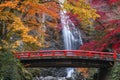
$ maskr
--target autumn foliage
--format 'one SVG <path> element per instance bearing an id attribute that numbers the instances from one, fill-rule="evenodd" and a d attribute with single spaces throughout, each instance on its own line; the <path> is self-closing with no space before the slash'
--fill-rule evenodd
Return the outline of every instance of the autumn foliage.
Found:
<path id="1" fill-rule="evenodd" d="M 74 19 L 76 17 L 77 17 L 77 20 L 85 27 L 87 25 L 88 25 L 92 24 L 91 20 L 94 20 L 100 16 L 97 14 L 96 15 L 96 10 L 92 8 L 91 7 L 89 3 L 88 4 L 86 0 L 66 0 L 64 4 L 64 7 L 70 15 L 71 17 L 72 15 L 70 14 L 73 14 Z M 76 20 L 72 20 L 74 21 Z"/>
<path id="2" fill-rule="evenodd" d="M 81 48 L 82 49 L 97 51 L 108 51 L 106 52 L 110 51 L 109 52 L 113 51 L 113 52 L 115 51 L 119 53 L 120 51 L 120 25 L 119 15 L 120 11 L 119 12 L 120 8 L 120 5 L 119 7 L 120 1 L 118 0 L 106 0 L 108 1 L 102 0 L 92 0 L 92 4 L 91 2 L 92 7 L 93 7 L 97 9 L 97 12 L 101 17 L 96 20 L 97 24 L 96 24 L 94 33 L 96 33 L 98 34 L 95 34 L 93 40 L 90 41 L 84 44 Z"/>
<path id="3" fill-rule="evenodd" d="M 44 37 L 46 36 L 45 31 L 45 26 L 48 25 L 53 27 L 54 29 L 57 25 L 57 21 L 59 17 L 58 13 L 59 9 L 57 8 L 59 8 L 55 2 L 47 3 L 40 3 L 39 0 L 15 0 L 9 1 L 11 0 L 3 0 L 5 1 L 1 1 L 0 8 L 0 22 L 1 27 L 0 30 L 0 34 L 1 38 L 0 39 L 1 41 L 0 46 L 3 47 L 2 45 L 4 44 L 4 45 L 8 46 L 8 44 L 12 44 L 10 46 L 14 48 L 15 48 L 21 45 L 22 43 L 22 47 L 25 49 L 27 48 L 32 50 L 35 45 L 39 47 L 45 47 L 44 44 Z M 52 20 L 53 22 L 48 21 L 46 18 L 48 15 Z M 56 4 L 56 9 L 54 12 L 53 8 L 53 4 L 55 6 Z M 33 46 L 30 46 L 31 45 Z"/>

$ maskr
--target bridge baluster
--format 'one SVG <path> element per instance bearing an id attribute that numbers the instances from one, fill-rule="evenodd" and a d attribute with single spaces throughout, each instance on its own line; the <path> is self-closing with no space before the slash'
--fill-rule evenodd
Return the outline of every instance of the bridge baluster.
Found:
<path id="1" fill-rule="evenodd" d="M 79 56 L 79 52 L 77 51 L 75 52 L 76 56 Z"/>
<path id="2" fill-rule="evenodd" d="M 41 52 L 39 52 L 39 56 L 42 57 L 43 55 L 43 53 Z"/>
<path id="3" fill-rule="evenodd" d="M 65 57 L 66 55 L 67 57 L 67 52 L 65 51 L 63 51 Z"/>
<path id="4" fill-rule="evenodd" d="M 88 51 L 87 56 L 91 58 L 93 56 L 91 52 L 89 52 Z"/>
<path id="5" fill-rule="evenodd" d="M 27 54 L 28 58 L 31 57 L 31 53 L 28 52 Z"/>
<path id="6" fill-rule="evenodd" d="M 20 55 L 17 55 L 17 58 L 20 59 L 21 58 Z"/>
<path id="7" fill-rule="evenodd" d="M 19 60 L 21 58 L 19 53 L 17 53 L 16 56 Z"/>
<path id="8" fill-rule="evenodd" d="M 117 53 L 115 51 L 113 55 L 114 60 L 116 60 L 117 56 Z"/>
<path id="9" fill-rule="evenodd" d="M 55 51 L 52 51 L 52 56 L 55 56 Z"/>

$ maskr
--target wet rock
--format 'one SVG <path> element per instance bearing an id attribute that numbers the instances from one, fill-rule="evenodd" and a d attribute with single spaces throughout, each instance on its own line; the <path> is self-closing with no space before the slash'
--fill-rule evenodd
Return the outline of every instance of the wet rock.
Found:
<path id="1" fill-rule="evenodd" d="M 44 80 L 56 80 L 56 78 L 51 76 L 48 76 L 43 79 Z"/>
<path id="2" fill-rule="evenodd" d="M 69 80 L 64 77 L 58 77 L 49 76 L 45 77 L 37 77 L 33 80 Z"/>

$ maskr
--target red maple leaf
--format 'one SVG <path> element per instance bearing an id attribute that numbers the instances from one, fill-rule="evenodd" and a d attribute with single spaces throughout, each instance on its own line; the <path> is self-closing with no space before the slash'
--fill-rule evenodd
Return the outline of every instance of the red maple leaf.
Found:
<path id="1" fill-rule="evenodd" d="M 119 0 L 109 0 L 108 4 L 113 4 L 117 2 Z"/>

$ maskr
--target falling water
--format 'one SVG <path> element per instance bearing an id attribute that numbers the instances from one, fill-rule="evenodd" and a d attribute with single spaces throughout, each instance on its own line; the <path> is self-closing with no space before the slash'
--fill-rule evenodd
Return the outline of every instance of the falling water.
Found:
<path id="1" fill-rule="evenodd" d="M 64 11 L 65 12 L 61 11 L 61 21 L 63 29 L 62 31 L 63 33 L 64 45 L 66 50 L 74 50 L 78 49 L 79 46 L 83 44 L 81 37 L 81 35 L 80 30 L 76 27 L 75 26 L 73 22 L 68 18 L 70 17 L 65 15 L 66 12 Z"/>
<path id="2" fill-rule="evenodd" d="M 77 49 L 83 44 L 80 31 L 69 18 L 70 17 L 66 15 L 66 10 L 61 10 L 60 14 L 61 18 L 61 22 L 63 29 L 62 29 L 64 44 L 65 50 L 76 50 Z M 67 68 L 67 77 L 71 77 L 72 73 L 74 72 L 74 68 Z M 63 9 L 63 5 L 61 4 L 63 4 L 65 0 L 59 0 L 59 1 L 61 5 L 60 5 Z"/>
<path id="3" fill-rule="evenodd" d="M 79 47 L 80 46 L 83 44 L 80 31 L 69 18 L 70 17 L 66 15 L 66 11 L 61 11 L 61 22 L 63 29 L 62 28 L 63 38 L 64 42 L 65 50 L 77 50 Z M 71 76 L 74 71 L 74 69 L 72 68 L 67 68 L 67 73 L 68 71 L 67 77 L 71 77 Z"/>

